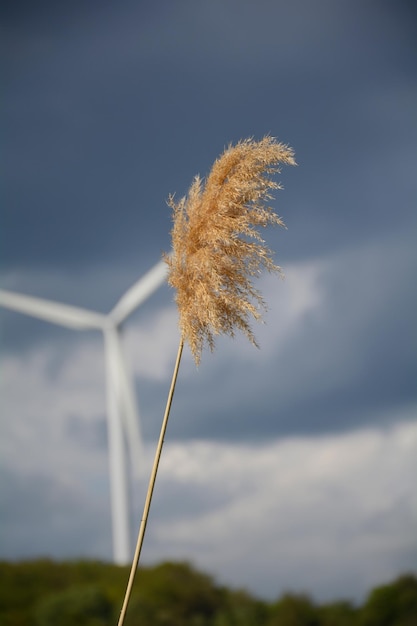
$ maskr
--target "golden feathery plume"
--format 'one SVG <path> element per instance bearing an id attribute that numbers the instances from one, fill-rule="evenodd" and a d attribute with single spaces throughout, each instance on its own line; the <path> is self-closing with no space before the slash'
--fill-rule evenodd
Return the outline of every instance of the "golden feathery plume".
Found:
<path id="1" fill-rule="evenodd" d="M 272 254 L 256 229 L 273 224 L 283 226 L 283 222 L 265 202 L 272 199 L 271 191 L 281 187 L 270 178 L 279 171 L 279 164 L 295 165 L 293 149 L 268 136 L 258 142 L 248 139 L 228 147 L 214 164 L 204 186 L 200 178 L 196 176 L 186 197 L 176 203 L 171 196 L 168 202 L 174 211 L 174 224 L 172 232 L 173 254 L 165 257 L 169 267 L 169 283 L 177 290 L 176 299 L 179 310 L 181 335 L 177 356 L 146 497 L 134 555 L 118 625 L 123 626 L 141 553 L 157 473 L 185 339 L 189 342 L 195 360 L 198 365 L 204 344 L 214 347 L 214 336 L 223 333 L 234 336 L 235 328 L 242 330 L 256 346 L 255 339 L 249 324 L 250 315 L 260 320 L 259 308 L 266 308 L 260 293 L 253 286 L 251 280 L 263 267 L 272 272 L 281 270 L 272 260 Z"/>
<path id="2" fill-rule="evenodd" d="M 215 162 L 204 186 L 199 176 L 195 177 L 187 196 L 176 203 L 171 195 L 168 202 L 173 209 L 172 256 L 166 256 L 169 272 L 168 282 L 176 289 L 176 300 L 180 317 L 180 329 L 182 337 L 188 341 L 195 360 L 198 365 L 205 342 L 212 350 L 214 346 L 214 336 L 223 333 L 233 336 L 236 328 L 242 330 L 253 344 L 257 345 L 249 323 L 250 315 L 258 321 L 261 317 L 259 309 L 265 309 L 265 304 L 260 294 L 254 287 L 251 279 L 263 269 L 279 272 L 280 268 L 273 262 L 271 252 L 259 234 L 257 228 L 272 225 L 284 226 L 283 222 L 266 203 L 272 199 L 271 191 L 282 188 L 270 176 L 280 171 L 279 164 L 295 165 L 293 149 L 266 135 L 261 141 L 246 139 L 233 146 L 229 146 Z"/>

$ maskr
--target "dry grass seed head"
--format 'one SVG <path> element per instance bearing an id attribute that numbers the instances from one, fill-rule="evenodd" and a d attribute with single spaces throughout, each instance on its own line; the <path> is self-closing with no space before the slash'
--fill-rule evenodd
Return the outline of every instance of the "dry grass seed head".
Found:
<path id="1" fill-rule="evenodd" d="M 260 309 L 266 309 L 260 293 L 253 287 L 252 280 L 263 269 L 279 272 L 280 268 L 273 263 L 272 254 L 259 234 L 258 229 L 270 225 L 284 226 L 282 221 L 266 203 L 273 198 L 272 192 L 281 187 L 270 178 L 279 171 L 279 164 L 295 165 L 294 154 L 291 148 L 268 136 L 257 142 L 249 138 L 227 148 L 215 162 L 204 184 L 197 175 L 194 180 L 187 195 L 176 203 L 171 195 L 168 204 L 173 208 L 172 255 L 165 258 L 169 268 L 169 284 L 176 289 L 176 300 L 179 311 L 181 335 L 189 344 L 195 360 L 198 365 L 205 342 L 213 350 L 215 334 L 225 333 L 233 337 L 236 329 L 242 330 L 253 344 L 257 345 L 249 324 L 250 318 L 261 319 Z"/>

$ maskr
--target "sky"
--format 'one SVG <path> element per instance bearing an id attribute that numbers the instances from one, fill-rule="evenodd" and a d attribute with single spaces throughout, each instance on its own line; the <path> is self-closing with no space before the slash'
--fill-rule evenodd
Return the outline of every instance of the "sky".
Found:
<path id="1" fill-rule="evenodd" d="M 272 204 L 288 229 L 266 229 L 265 236 L 286 279 L 264 275 L 256 283 L 268 304 L 265 324 L 252 326 L 261 348 L 253 348 L 243 336 L 218 340 L 213 354 L 206 350 L 197 370 L 187 349 L 182 362 L 142 555 L 144 565 L 170 559 L 187 560 L 222 582 L 272 600 L 288 589 L 325 601 L 342 597 L 361 602 L 371 588 L 407 571 L 417 571 L 417 467 L 416 190 L 417 20 L 415 4 L 407 1 L 313 0 L 109 1 L 71 2 L 3 2 L 0 8 L 4 54 L 1 124 L 4 149 L 0 227 L 0 287 L 106 313 L 132 284 L 170 249 L 171 211 L 166 202 L 169 194 L 184 195 L 196 173 L 204 176 L 228 143 L 269 134 L 294 147 L 298 167 L 283 169 L 278 180 L 284 184 Z M 0 362 L 0 559 L 18 559 L 39 557 L 112 559 L 103 346 L 99 332 L 74 332 L 0 308 L 1 349 Z M 174 294 L 165 284 L 123 324 L 124 350 L 135 384 L 145 445 L 144 472 L 149 474 L 179 340 Z M 139 523 L 146 481 L 132 484 L 133 523 Z"/>

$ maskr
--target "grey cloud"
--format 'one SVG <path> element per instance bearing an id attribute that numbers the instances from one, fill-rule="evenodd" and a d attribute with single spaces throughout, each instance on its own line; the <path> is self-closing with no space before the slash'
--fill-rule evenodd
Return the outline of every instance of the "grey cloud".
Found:
<path id="1" fill-rule="evenodd" d="M 77 442 L 80 447 L 85 449 L 98 449 L 107 451 L 107 425 L 105 416 L 87 420 L 85 418 L 75 415 L 71 415 L 66 419 L 66 423 L 64 427 L 65 431 L 69 438 Z"/>
<path id="2" fill-rule="evenodd" d="M 413 565 L 414 512 L 411 497 L 413 491 L 412 468 L 415 463 L 416 428 L 403 423 L 383 432 L 373 429 L 344 436 L 311 439 L 296 438 L 254 446 L 191 442 L 165 446 L 143 555 L 145 563 L 170 558 L 190 559 L 228 584 L 247 586 L 253 592 L 273 599 L 286 589 L 309 591 L 322 600 L 343 596 L 358 599 L 372 586 Z M 109 559 L 110 538 L 108 494 L 92 482 L 90 474 L 76 477 L 75 481 L 60 472 L 48 477 L 39 473 L 28 474 L 2 466 L 0 487 L 3 506 L 0 515 L 2 536 L 1 557 L 14 558 L 49 554 L 57 558 L 71 558 L 81 555 Z M 140 518 L 140 507 L 135 507 L 135 524 Z"/>
<path id="3" fill-rule="evenodd" d="M 145 556 L 149 561 L 163 554 L 173 558 L 192 558 L 208 571 L 219 573 L 223 580 L 230 580 L 273 598 L 284 590 L 308 591 L 321 600 L 344 596 L 360 602 L 376 581 L 389 580 L 396 571 L 415 570 L 413 490 L 411 477 L 414 462 L 415 428 L 404 424 L 382 432 L 375 430 L 358 432 L 345 436 L 290 440 L 249 447 L 217 445 L 191 442 L 185 446 L 182 458 L 175 453 L 160 476 L 161 483 L 183 483 L 184 493 L 199 486 L 203 493 L 215 484 L 220 495 L 233 495 L 221 505 L 188 512 L 186 516 L 177 515 L 182 502 L 165 500 L 165 515 L 154 517 Z M 183 463 L 176 469 L 173 465 L 174 458 Z M 195 458 L 186 471 L 190 456 Z M 160 502 L 161 511 L 164 504 L 162 496 Z M 168 447 L 167 456 L 173 454 Z"/>
<path id="4" fill-rule="evenodd" d="M 21 558 L 31 558 L 53 554 L 57 558 L 71 558 L 82 555 L 87 555 L 94 558 L 111 558 L 111 535 L 110 518 L 107 501 L 99 498 L 97 493 L 93 498 L 84 491 L 81 485 L 72 485 L 61 477 L 40 474 L 22 475 L 17 470 L 10 470 L 2 466 L 0 486 L 2 505 L 0 515 L 0 524 L 2 540 L 1 553 L 2 558 L 12 559 Z"/>
<path id="5" fill-rule="evenodd" d="M 236 494 L 226 492 L 213 485 L 208 487 L 204 486 L 194 485 L 188 481 L 183 483 L 165 478 L 155 489 L 155 495 L 152 505 L 152 523 L 157 525 L 161 523 L 165 523 L 167 515 L 167 510 L 169 510 L 169 517 L 172 522 L 176 522 L 185 519 L 189 519 L 198 518 L 210 512 L 221 511 L 223 507 L 231 501 Z M 137 510 L 137 519 L 142 511 Z M 207 468 L 208 473 L 211 468 Z"/>
<path id="6" fill-rule="evenodd" d="M 413 285 L 412 255 L 413 243 L 373 247 L 328 258 L 322 269 L 320 291 L 324 294 L 320 309 L 310 313 L 300 324 L 294 337 L 276 347 L 271 357 L 254 354 L 253 360 L 236 362 L 232 348 L 223 359 L 220 354 L 205 356 L 199 372 L 178 383 L 170 433 L 172 437 L 261 438 L 279 434 L 312 433 L 343 430 L 396 418 L 397 407 L 409 408 L 416 402 L 414 374 L 417 368 L 415 342 L 413 330 L 416 295 Z M 160 385 L 142 389 L 148 420 L 163 409 L 150 400 L 150 394 L 156 399 Z M 273 332 L 268 339 L 269 322 L 261 337 L 266 342 L 273 340 Z M 150 426 L 145 420 L 146 432 L 150 435 Z M 391 259 L 388 267 L 386 257 Z"/>

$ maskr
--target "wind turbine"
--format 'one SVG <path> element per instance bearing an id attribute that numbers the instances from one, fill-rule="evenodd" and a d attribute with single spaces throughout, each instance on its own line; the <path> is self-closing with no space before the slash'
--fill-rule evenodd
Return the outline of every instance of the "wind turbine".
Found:
<path id="1" fill-rule="evenodd" d="M 113 550 L 114 561 L 118 564 L 126 564 L 131 560 L 128 482 L 125 448 L 125 439 L 129 443 L 131 460 L 135 475 L 139 476 L 140 462 L 143 448 L 138 411 L 132 384 L 125 365 L 120 338 L 120 327 L 123 321 L 163 283 L 167 274 L 167 268 L 164 261 L 160 261 L 128 290 L 107 315 L 84 309 L 0 289 L 0 305 L 9 309 L 60 325 L 79 330 L 98 329 L 103 332 L 105 345 L 108 440 Z"/>

